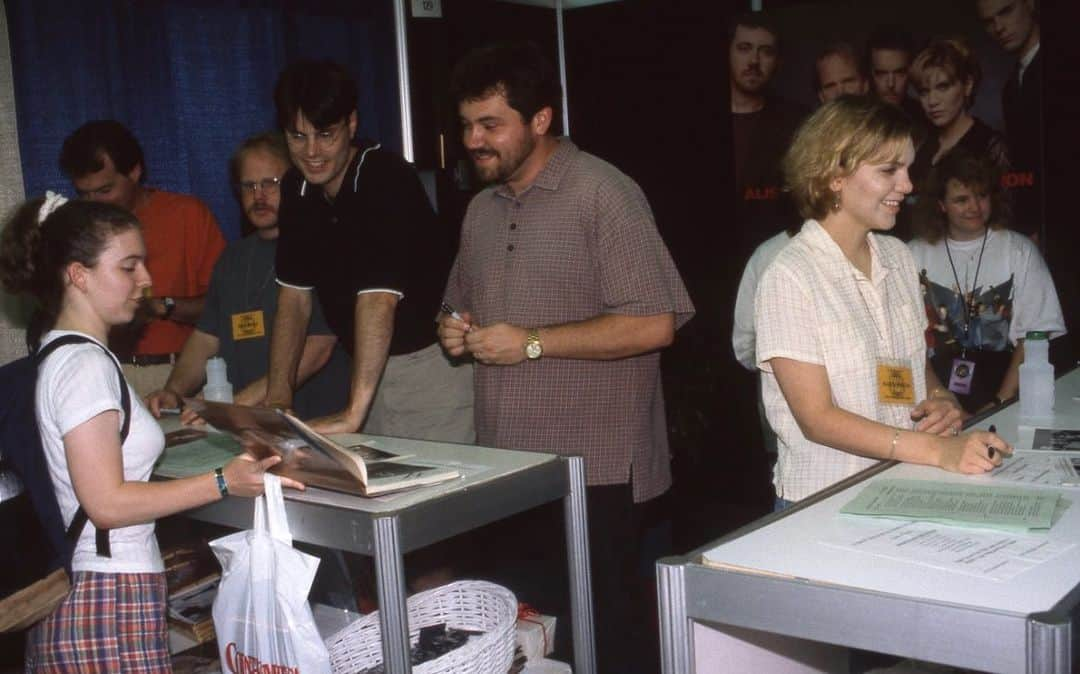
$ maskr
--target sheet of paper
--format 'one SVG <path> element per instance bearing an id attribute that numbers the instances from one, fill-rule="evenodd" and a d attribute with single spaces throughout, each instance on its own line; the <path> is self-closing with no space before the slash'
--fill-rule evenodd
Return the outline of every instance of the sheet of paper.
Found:
<path id="1" fill-rule="evenodd" d="M 1055 510 L 1060 497 L 1057 491 L 1019 487 L 916 480 L 883 479 L 873 481 L 861 490 L 857 496 L 840 509 L 841 514 L 926 521 L 959 526 L 973 526 L 1017 532 L 1049 529 L 1053 522 Z"/>
<path id="2" fill-rule="evenodd" d="M 1052 455 L 1042 452 L 1032 452 L 1018 449 L 1011 457 L 1006 457 L 1000 466 L 985 476 L 992 480 L 1037 485 L 1080 487 L 1080 481 L 1076 469 L 1080 461 L 1080 457 Z"/>
<path id="3" fill-rule="evenodd" d="M 153 473 L 162 477 L 177 478 L 211 471 L 229 462 L 240 450 L 238 443 L 229 436 L 211 432 L 206 438 L 166 448 Z"/>
<path id="4" fill-rule="evenodd" d="M 1073 547 L 1073 543 L 1054 541 L 1039 535 L 1014 535 L 997 532 L 955 528 L 928 522 L 905 522 L 885 519 L 845 518 L 844 526 L 835 528 L 822 543 L 828 546 L 900 560 L 998 581 L 1005 581 L 1060 555 Z"/>

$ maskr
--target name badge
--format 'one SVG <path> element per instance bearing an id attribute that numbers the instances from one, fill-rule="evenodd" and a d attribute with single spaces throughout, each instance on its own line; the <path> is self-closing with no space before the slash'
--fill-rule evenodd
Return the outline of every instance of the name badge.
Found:
<path id="1" fill-rule="evenodd" d="M 948 390 L 958 394 L 969 394 L 971 390 L 972 381 L 976 364 L 972 361 L 959 358 L 953 360 L 948 386 Z"/>
<path id="2" fill-rule="evenodd" d="M 232 334 L 235 341 L 247 339 L 265 337 L 264 315 L 262 310 L 253 310 L 255 311 L 244 312 L 233 314 L 231 318 L 232 322 Z"/>
<path id="3" fill-rule="evenodd" d="M 910 364 L 892 361 L 888 362 L 879 361 L 877 368 L 877 378 L 879 403 L 892 404 L 915 405 L 915 394 L 913 374 Z"/>

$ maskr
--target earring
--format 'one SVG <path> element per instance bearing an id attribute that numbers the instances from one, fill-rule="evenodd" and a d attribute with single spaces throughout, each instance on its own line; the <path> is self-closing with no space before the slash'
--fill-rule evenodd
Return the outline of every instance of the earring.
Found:
<path id="1" fill-rule="evenodd" d="M 841 208 L 841 193 L 838 189 L 838 191 L 834 191 L 834 197 L 832 205 L 832 210 L 835 212 L 839 212 Z"/>

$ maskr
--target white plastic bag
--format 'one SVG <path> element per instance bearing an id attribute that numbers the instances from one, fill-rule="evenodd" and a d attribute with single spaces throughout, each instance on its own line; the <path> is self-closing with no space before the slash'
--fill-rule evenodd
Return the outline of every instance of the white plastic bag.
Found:
<path id="1" fill-rule="evenodd" d="M 256 672 L 266 671 L 311 674 L 331 671 L 328 652 L 318 633 L 307 598 L 319 564 L 318 558 L 294 549 L 285 511 L 279 478 L 267 472 L 265 476 L 265 496 L 255 499 L 254 529 L 228 535 L 209 543 L 224 570 L 212 611 L 223 673 Z"/>

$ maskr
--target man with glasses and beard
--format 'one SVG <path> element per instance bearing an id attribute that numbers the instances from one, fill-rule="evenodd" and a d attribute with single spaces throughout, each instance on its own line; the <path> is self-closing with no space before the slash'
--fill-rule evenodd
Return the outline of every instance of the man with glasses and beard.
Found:
<path id="1" fill-rule="evenodd" d="M 289 66 L 280 74 L 274 93 L 278 119 L 294 166 L 282 180 L 276 272 L 279 287 L 278 312 L 272 329 L 267 406 L 291 407 L 306 330 L 314 301 L 320 302 L 328 324 L 352 358 L 351 387 L 346 405 L 335 413 L 313 420 L 311 426 L 324 433 L 354 432 L 466 443 L 474 441 L 471 365 L 453 366 L 436 342 L 433 327 L 442 299 L 442 287 L 453 256 L 453 231 L 438 221 L 416 172 L 403 158 L 370 141 L 353 141 L 358 126 L 356 85 L 343 66 L 329 61 L 301 61 Z"/>
<path id="2" fill-rule="evenodd" d="M 281 132 L 270 132 L 248 138 L 238 147 L 230 162 L 231 180 L 251 234 L 227 246 L 215 266 L 203 310 L 163 388 L 147 397 L 147 406 L 156 418 L 163 408 L 179 408 L 183 397 L 192 396 L 203 386 L 207 359 L 218 356 L 225 360 L 228 379 L 235 389 L 234 403 L 252 405 L 262 404 L 266 393 L 266 374 L 269 357 L 270 331 L 276 312 L 278 291 L 274 280 L 274 260 L 277 246 L 281 180 L 290 164 Z M 297 393 L 294 408 L 303 418 L 336 412 L 344 404 L 348 383 L 348 360 L 324 321 L 321 310 L 316 303 L 305 339 L 297 379 L 304 384 Z"/>

